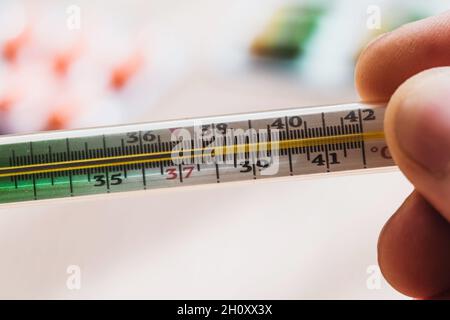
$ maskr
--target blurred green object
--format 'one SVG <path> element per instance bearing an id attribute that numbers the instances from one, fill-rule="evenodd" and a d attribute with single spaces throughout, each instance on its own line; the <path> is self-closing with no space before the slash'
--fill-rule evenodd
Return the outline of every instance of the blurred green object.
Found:
<path id="1" fill-rule="evenodd" d="M 294 59 L 299 57 L 302 53 L 307 45 L 308 41 L 314 33 L 317 28 L 318 23 L 324 12 L 323 8 L 315 6 L 288 6 L 279 9 L 272 17 L 269 23 L 263 32 L 255 38 L 251 46 L 251 53 L 256 56 L 280 59 Z"/>

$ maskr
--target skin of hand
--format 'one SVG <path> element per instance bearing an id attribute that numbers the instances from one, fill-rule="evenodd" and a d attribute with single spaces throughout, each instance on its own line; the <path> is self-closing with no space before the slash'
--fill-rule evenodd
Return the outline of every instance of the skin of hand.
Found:
<path id="1" fill-rule="evenodd" d="M 378 245 L 378 261 L 385 279 L 396 289 L 406 295 L 417 298 L 450 298 L 450 11 L 443 14 L 405 25 L 394 31 L 383 35 L 370 43 L 362 53 L 357 63 L 355 77 L 356 86 L 363 100 L 368 101 L 388 101 L 385 122 L 385 133 L 390 152 L 401 170 L 414 186 L 415 190 L 385 225 L 380 235 Z"/>

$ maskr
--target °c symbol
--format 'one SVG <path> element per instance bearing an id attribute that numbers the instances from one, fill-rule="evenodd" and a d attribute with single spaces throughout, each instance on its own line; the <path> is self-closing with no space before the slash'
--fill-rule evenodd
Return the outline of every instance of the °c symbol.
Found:
<path id="1" fill-rule="evenodd" d="M 377 147 L 375 146 L 370 149 L 371 152 L 376 153 L 380 152 L 380 155 L 385 159 L 392 159 L 392 157 L 387 146 L 383 146 L 380 151 L 380 149 Z"/>

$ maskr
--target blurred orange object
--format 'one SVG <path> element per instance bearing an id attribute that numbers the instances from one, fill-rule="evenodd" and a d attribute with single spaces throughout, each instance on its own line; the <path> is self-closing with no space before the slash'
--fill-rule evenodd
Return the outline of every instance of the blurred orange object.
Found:
<path id="1" fill-rule="evenodd" d="M 6 113 L 10 111 L 13 107 L 15 103 L 19 100 L 19 95 L 17 91 L 12 88 L 9 88 L 7 93 L 2 94 L 0 97 L 0 112 L 2 113 Z"/>
<path id="2" fill-rule="evenodd" d="M 5 96 L 7 97 L 1 97 L 0 100 L 0 112 L 4 113 L 10 111 L 14 102 L 14 99 L 11 97 L 9 96 Z"/>
<path id="3" fill-rule="evenodd" d="M 130 57 L 122 63 L 113 68 L 110 79 L 110 84 L 114 90 L 118 90 L 122 89 L 138 71 L 141 66 L 142 66 L 143 62 L 143 55 L 137 52 Z"/>
<path id="4" fill-rule="evenodd" d="M 73 59 L 73 55 L 69 53 L 60 53 L 62 54 L 57 54 L 54 59 L 53 66 L 54 71 L 59 75 L 62 76 L 66 75 L 70 65 L 71 64 Z"/>
<path id="5" fill-rule="evenodd" d="M 72 113 L 68 111 L 71 109 L 66 107 L 64 108 L 59 108 L 50 113 L 50 114 L 47 119 L 47 122 L 43 129 L 44 130 L 59 130 L 67 128 L 72 118 L 71 114 Z"/>
<path id="6" fill-rule="evenodd" d="M 5 41 L 3 45 L 2 52 L 3 58 L 7 61 L 11 63 L 14 63 L 17 59 L 19 52 L 24 46 L 29 39 L 30 35 L 30 29 L 31 28 L 27 27 L 25 29 L 16 36 L 9 39 Z"/>
<path id="7" fill-rule="evenodd" d="M 80 55 L 81 51 L 81 45 L 80 41 L 78 41 L 68 49 L 60 52 L 55 55 L 53 61 L 53 69 L 57 75 L 61 76 L 65 76 L 69 70 L 70 66 L 79 55 Z"/>

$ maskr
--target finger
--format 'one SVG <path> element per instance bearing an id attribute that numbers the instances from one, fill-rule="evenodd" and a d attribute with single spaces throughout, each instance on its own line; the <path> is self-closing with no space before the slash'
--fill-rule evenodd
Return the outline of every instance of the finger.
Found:
<path id="1" fill-rule="evenodd" d="M 448 293 L 450 289 L 450 225 L 418 192 L 414 192 L 404 203 L 385 225 L 379 239 L 378 248 L 378 261 L 385 278 L 394 288 L 407 295 L 418 298 L 427 298 L 431 297 L 442 298 L 450 297 Z"/>
<path id="2" fill-rule="evenodd" d="M 395 161 L 406 176 L 411 181 L 415 187 L 430 203 L 439 212 L 450 222 L 450 67 L 443 67 L 428 70 L 420 73 L 407 80 L 394 94 L 388 104 L 385 119 L 385 127 L 386 139 L 393 157 Z"/>
<path id="3" fill-rule="evenodd" d="M 430 299 L 437 300 L 450 300 L 450 292 L 446 292 L 446 293 L 431 297 Z"/>
<path id="4" fill-rule="evenodd" d="M 386 101 L 405 80 L 422 71 L 434 67 L 450 65 L 450 56 L 449 52 L 450 38 L 450 11 L 445 13 L 406 25 L 377 39 L 366 48 L 361 55 L 356 66 L 355 79 L 356 86 L 362 98 L 367 101 Z"/>
<path id="5" fill-rule="evenodd" d="M 385 132 L 390 151 L 400 168 L 414 185 L 419 193 L 414 193 L 387 223 L 379 239 L 379 262 L 383 273 L 388 281 L 399 291 L 415 297 L 426 297 L 437 296 L 450 289 L 450 167 L 450 68 L 445 67 L 427 70 L 412 77 L 399 87 L 392 97 L 388 105 L 385 121 Z"/>
<path id="6" fill-rule="evenodd" d="M 450 287 L 447 283 L 449 242 L 448 238 L 449 232 L 447 223 L 438 212 L 417 193 L 410 197 L 386 225 L 379 239 L 379 262 L 386 279 L 401 292 L 416 297 L 448 297 Z M 362 54 L 356 68 L 356 85 L 364 100 L 388 100 L 398 87 L 409 78 L 423 70 L 443 65 L 450 65 L 450 56 L 447 49 L 450 41 L 445 35 L 449 34 L 450 12 L 445 14 L 408 25 L 382 37 L 370 45 Z M 445 200 L 445 178 L 448 174 L 448 168 L 440 170 L 436 174 L 434 168 L 448 166 L 448 141 L 444 135 L 447 130 L 444 120 L 447 116 L 443 104 L 437 113 L 426 114 L 426 108 L 415 114 L 410 114 L 412 119 L 422 112 L 428 117 L 427 121 L 418 121 L 413 124 L 429 134 L 424 136 L 417 132 L 415 138 L 411 137 L 412 127 L 408 128 L 409 120 L 398 114 L 400 103 L 390 102 L 386 121 L 388 141 L 397 162 L 411 180 L 421 186 L 421 192 L 432 181 L 438 180 L 444 187 L 439 196 L 430 195 L 437 187 L 424 194 L 442 209 L 447 207 Z M 406 133 L 411 139 L 408 146 L 403 144 L 395 132 L 396 124 L 402 118 L 406 127 L 398 136 Z M 425 161 L 412 157 L 410 153 L 405 153 L 400 147 L 409 148 L 413 149 L 419 147 L 421 156 L 425 155 Z M 405 88 L 398 101 L 402 101 L 409 90 Z M 436 126 L 426 126 L 436 119 Z M 420 177 L 424 175 L 428 177 L 421 182 Z M 417 135 L 419 142 L 422 137 L 425 142 L 417 143 Z M 441 295 L 446 289 L 448 294 Z M 431 166 L 432 170 L 424 169 Z M 415 245 L 410 245 L 413 239 Z M 429 165 L 418 164 L 425 162 Z M 439 136 L 437 140 L 432 137 Z"/>

